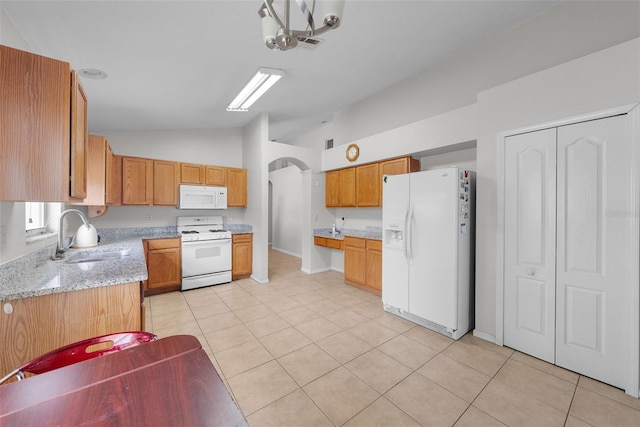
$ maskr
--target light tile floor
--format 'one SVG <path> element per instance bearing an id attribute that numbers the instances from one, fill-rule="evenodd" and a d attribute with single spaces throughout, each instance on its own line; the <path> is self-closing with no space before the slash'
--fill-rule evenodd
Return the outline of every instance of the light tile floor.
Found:
<path id="1" fill-rule="evenodd" d="M 269 284 L 259 284 L 250 279 L 184 292 L 169 293 L 146 298 L 147 329 L 162 337 L 178 334 L 191 334 L 197 337 L 252 426 L 572 426 L 640 426 L 640 402 L 619 390 L 504 347 L 499 347 L 468 334 L 458 342 L 382 311 L 380 297 L 343 284 L 343 275 L 334 271 L 310 275 L 300 272 L 300 259 L 274 251 L 269 251 Z"/>

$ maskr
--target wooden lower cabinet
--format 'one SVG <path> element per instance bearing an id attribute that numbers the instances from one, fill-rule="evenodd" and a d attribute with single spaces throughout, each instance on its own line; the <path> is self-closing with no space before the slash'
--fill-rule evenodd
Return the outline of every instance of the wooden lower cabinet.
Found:
<path id="1" fill-rule="evenodd" d="M 354 285 L 376 293 L 381 293 L 382 265 L 382 254 L 381 241 L 377 240 L 352 237 L 347 236 L 344 240 L 344 279 L 346 284 Z"/>
<path id="2" fill-rule="evenodd" d="M 343 240 L 323 237 L 318 236 L 314 236 L 314 245 L 327 247 L 333 249 L 344 250 Z"/>
<path id="3" fill-rule="evenodd" d="M 366 286 L 367 286 L 381 293 L 382 285 L 382 242 L 377 240 L 367 239 L 366 264 Z"/>
<path id="4" fill-rule="evenodd" d="M 236 280 L 249 277 L 252 273 L 252 234 L 249 233 L 245 234 L 233 234 L 232 239 L 232 280 Z"/>
<path id="5" fill-rule="evenodd" d="M 116 332 L 142 330 L 140 282 L 122 284 L 25 298 L 2 302 L 3 307 L 9 307 L 13 310 L 8 314 L 6 308 L 0 313 L 0 371 L 3 375 L 34 358 L 65 345 L 84 339 Z"/>
<path id="6" fill-rule="evenodd" d="M 148 280 L 143 282 L 145 296 L 180 290 L 182 282 L 181 261 L 181 238 L 169 238 L 167 239 L 151 239 L 143 241 L 148 273 Z"/>

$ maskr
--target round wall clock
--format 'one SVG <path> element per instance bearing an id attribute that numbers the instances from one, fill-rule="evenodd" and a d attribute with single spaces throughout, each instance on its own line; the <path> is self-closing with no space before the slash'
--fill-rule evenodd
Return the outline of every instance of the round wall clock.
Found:
<path id="1" fill-rule="evenodd" d="M 358 158 L 359 154 L 359 147 L 355 144 L 351 144 L 347 147 L 346 152 L 346 157 L 348 161 L 352 162 L 356 160 Z"/>

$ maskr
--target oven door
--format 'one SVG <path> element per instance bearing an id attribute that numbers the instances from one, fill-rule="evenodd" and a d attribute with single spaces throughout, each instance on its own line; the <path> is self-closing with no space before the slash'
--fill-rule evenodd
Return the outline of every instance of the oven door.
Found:
<path id="1" fill-rule="evenodd" d="M 183 278 L 208 274 L 231 270 L 231 250 L 232 246 L 230 239 L 222 239 L 220 240 L 214 240 L 187 242 L 182 242 L 182 272 Z"/>

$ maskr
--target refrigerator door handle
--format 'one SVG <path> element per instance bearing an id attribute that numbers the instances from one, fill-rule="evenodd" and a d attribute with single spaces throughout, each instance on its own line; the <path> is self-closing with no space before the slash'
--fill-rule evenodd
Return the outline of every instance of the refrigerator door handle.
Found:
<path id="1" fill-rule="evenodd" d="M 406 233 L 405 240 L 407 243 L 407 257 L 410 261 L 413 257 L 412 252 L 412 238 L 413 234 L 412 229 L 412 225 L 414 213 L 413 205 L 412 204 L 408 212 L 408 220 L 406 226 Z"/>
<path id="2" fill-rule="evenodd" d="M 404 256 L 407 261 L 409 257 L 408 248 L 408 231 L 409 231 L 408 227 L 409 209 L 405 209 L 404 228 L 404 234 L 403 243 Z"/>

